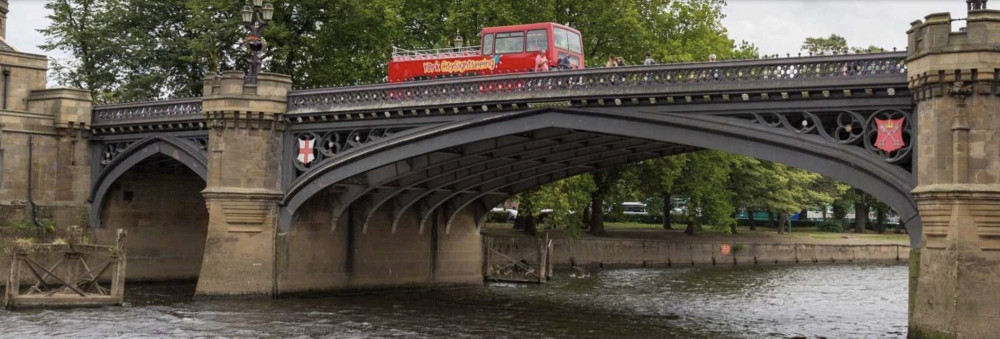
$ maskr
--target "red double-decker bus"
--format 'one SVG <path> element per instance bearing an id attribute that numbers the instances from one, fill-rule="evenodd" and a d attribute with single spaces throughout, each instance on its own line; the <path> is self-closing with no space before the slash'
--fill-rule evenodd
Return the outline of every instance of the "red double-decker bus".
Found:
<path id="1" fill-rule="evenodd" d="M 484 28 L 480 33 L 482 44 L 478 46 L 448 48 L 431 50 L 409 50 L 394 48 L 393 55 L 388 66 L 388 82 L 396 82 L 432 79 L 445 77 L 475 75 L 501 74 L 538 71 L 540 59 L 551 68 L 559 66 L 560 59 L 565 59 L 562 65 L 571 68 L 584 68 L 584 56 L 581 36 L 577 30 L 564 25 L 553 23 L 535 23 L 529 24 Z"/>

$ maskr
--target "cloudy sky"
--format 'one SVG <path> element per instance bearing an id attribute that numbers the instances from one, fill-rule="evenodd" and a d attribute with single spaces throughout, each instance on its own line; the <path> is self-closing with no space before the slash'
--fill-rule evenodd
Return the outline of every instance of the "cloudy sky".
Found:
<path id="1" fill-rule="evenodd" d="M 955 18 L 965 16 L 965 1 L 961 0 L 729 0 L 725 9 L 726 17 L 724 23 L 733 39 L 750 41 L 760 47 L 761 52 L 767 54 L 798 53 L 802 42 L 808 36 L 827 36 L 834 33 L 844 36 L 852 46 L 864 46 L 873 45 L 890 49 L 894 46 L 904 50 L 906 42 L 905 32 L 911 22 L 933 12 L 951 12 Z M 45 40 L 36 30 L 48 24 L 44 5 L 47 0 L 10 0 L 10 10 L 7 36 L 10 43 L 24 52 L 43 53 L 37 46 Z"/>

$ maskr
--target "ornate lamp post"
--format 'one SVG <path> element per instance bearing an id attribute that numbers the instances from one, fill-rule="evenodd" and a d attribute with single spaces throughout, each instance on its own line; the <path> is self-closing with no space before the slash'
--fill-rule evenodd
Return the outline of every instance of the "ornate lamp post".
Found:
<path id="1" fill-rule="evenodd" d="M 241 12 L 244 25 L 250 32 L 246 44 L 250 51 L 250 69 L 245 78 L 245 83 L 251 84 L 257 82 L 257 76 L 260 71 L 261 65 L 261 53 L 266 47 L 266 42 L 261 36 L 261 32 L 273 18 L 274 9 L 271 3 L 263 0 L 251 0 L 246 3 Z"/>

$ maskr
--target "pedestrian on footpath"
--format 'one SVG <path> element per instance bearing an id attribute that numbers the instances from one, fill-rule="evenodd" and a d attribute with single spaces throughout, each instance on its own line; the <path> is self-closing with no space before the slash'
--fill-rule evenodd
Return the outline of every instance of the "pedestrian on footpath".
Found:
<path id="1" fill-rule="evenodd" d="M 656 64 L 655 60 L 651 57 L 651 53 L 646 52 L 648 53 L 645 54 L 645 59 L 643 63 L 643 65 L 648 66 Z"/>

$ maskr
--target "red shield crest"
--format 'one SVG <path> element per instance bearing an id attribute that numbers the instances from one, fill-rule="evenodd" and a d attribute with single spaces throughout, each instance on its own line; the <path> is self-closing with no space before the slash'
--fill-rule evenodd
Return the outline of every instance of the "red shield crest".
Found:
<path id="1" fill-rule="evenodd" d="M 305 140 L 300 139 L 298 142 L 299 143 L 297 159 L 302 164 L 306 165 L 315 159 L 314 153 L 314 149 L 315 139 Z"/>
<path id="2" fill-rule="evenodd" d="M 902 135 L 903 125 L 905 122 L 905 118 L 901 118 L 895 119 L 875 119 L 878 133 L 874 145 L 877 148 L 887 152 L 892 152 L 905 146 L 905 145 Z"/>

